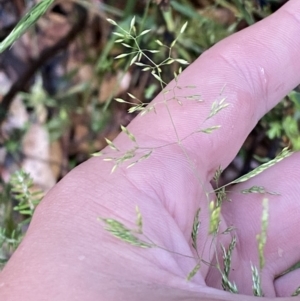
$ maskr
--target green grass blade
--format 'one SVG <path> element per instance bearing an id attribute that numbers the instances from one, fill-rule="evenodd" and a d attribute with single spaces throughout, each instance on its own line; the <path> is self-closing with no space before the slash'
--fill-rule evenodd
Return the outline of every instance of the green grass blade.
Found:
<path id="1" fill-rule="evenodd" d="M 25 15 L 18 23 L 14 29 L 11 32 L 0 44 L 0 54 L 4 51 L 9 47 L 19 38 L 24 34 L 29 27 L 36 23 L 39 18 L 43 15 L 54 1 L 55 0 L 43 0 L 37 4 L 27 13 Z"/>
<path id="2" fill-rule="evenodd" d="M 254 177 L 264 171 L 277 163 L 293 154 L 292 150 L 291 152 L 287 147 L 283 149 L 279 155 L 278 155 L 273 159 L 268 162 L 261 165 L 256 168 L 252 171 L 241 177 L 229 183 L 231 184 L 235 184 L 239 183 L 244 182 L 253 177 Z"/>

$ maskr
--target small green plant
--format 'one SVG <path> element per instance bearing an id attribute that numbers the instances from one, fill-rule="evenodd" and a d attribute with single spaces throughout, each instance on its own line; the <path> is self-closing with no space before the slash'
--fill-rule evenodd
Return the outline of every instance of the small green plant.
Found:
<path id="1" fill-rule="evenodd" d="M 10 180 L 12 197 L 17 201 L 17 205 L 14 208 L 14 210 L 25 216 L 29 216 L 29 220 L 25 220 L 28 223 L 35 209 L 39 203 L 41 199 L 41 191 L 35 191 L 37 192 L 32 191 L 33 185 L 33 181 L 29 174 L 23 171 L 24 170 L 19 170 L 12 175 Z"/>
<path id="2" fill-rule="evenodd" d="M 40 191 L 33 192 L 33 181 L 28 173 L 27 173 L 22 170 L 17 170 L 11 177 L 8 183 L 3 185 L 2 191 L 0 194 L 0 207 L 1 211 L 0 215 L 1 219 L 0 230 L 0 261 L 2 266 L 3 266 L 20 243 L 24 235 L 24 231 L 28 226 L 35 209 L 42 197 L 42 195 Z M 19 215 L 17 219 L 12 213 Z"/>
<path id="3" fill-rule="evenodd" d="M 285 97 L 281 103 L 280 103 L 271 111 L 263 118 L 261 124 L 266 129 L 266 133 L 267 137 L 271 140 L 276 139 L 282 139 L 282 137 L 286 140 L 288 140 L 293 150 L 300 150 L 300 127 L 299 129 L 300 121 L 300 93 L 296 91 L 292 91 Z"/>

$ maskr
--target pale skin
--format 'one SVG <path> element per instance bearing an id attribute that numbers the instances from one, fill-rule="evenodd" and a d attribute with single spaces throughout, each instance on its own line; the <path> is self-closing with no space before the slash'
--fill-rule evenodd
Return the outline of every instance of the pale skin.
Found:
<path id="1" fill-rule="evenodd" d="M 205 192 L 211 190 L 210 181 L 215 171 L 220 165 L 224 168 L 232 161 L 247 136 L 259 119 L 273 107 L 300 82 L 300 0 L 290 0 L 280 11 L 251 27 L 222 41 L 206 52 L 181 75 L 179 80 L 180 86 L 195 85 L 204 102 L 185 102 L 182 107 L 175 102 L 170 102 L 169 106 L 179 137 L 184 137 L 199 128 L 208 115 L 212 103 L 226 84 L 223 95 L 227 97 L 228 107 L 212 118 L 204 126 L 221 125 L 220 129 L 209 135 L 197 134 L 181 143 L 197 170 L 197 178 L 181 149 L 177 144 L 155 150 L 150 158 L 129 169 L 122 167 L 110 176 L 112 162 L 103 162 L 102 158 L 93 158 L 73 170 L 49 192 L 37 210 L 25 239 L 0 275 L 0 299 L 8 301 L 54 300 L 59 301 L 83 300 L 87 301 L 148 300 L 184 301 L 211 300 L 241 300 L 241 296 L 225 292 L 220 288 L 221 278 L 217 269 L 203 264 L 198 274 L 189 282 L 184 279 L 194 266 L 196 261 L 186 256 L 195 256 L 190 237 L 195 212 L 200 205 L 201 226 L 198 239 L 198 247 L 205 260 L 211 259 L 215 249 L 210 247 L 210 239 L 207 235 L 209 220 L 208 201 Z M 276 279 L 280 274 L 300 260 L 299 202 L 300 154 L 295 154 L 247 182 L 230 189 L 232 202 L 224 204 L 222 208 L 221 230 L 232 225 L 236 226 L 237 248 L 233 255 L 231 278 L 236 283 L 243 300 L 257 300 L 252 296 L 250 262 L 258 266 L 258 252 L 255 237 L 261 230 L 262 195 L 240 195 L 239 190 L 256 185 L 265 186 L 267 190 L 280 192 L 280 196 L 269 196 L 269 219 L 268 238 L 265 250 L 266 263 L 262 273 L 262 287 L 267 301 L 283 296 L 287 300 L 293 300 L 290 296 L 300 284 L 300 269 Z M 142 117 L 138 116 L 128 127 L 141 146 L 158 146 L 177 141 L 165 105 L 157 105 L 157 114 L 151 113 Z M 135 205 L 140 208 L 144 221 L 144 232 L 157 244 L 166 249 L 186 255 L 182 256 L 157 248 L 145 249 L 129 245 L 113 237 L 103 229 L 103 224 L 97 220 L 99 216 L 116 219 L 131 227 L 135 227 Z M 114 142 L 122 150 L 130 149 L 132 142 L 122 133 Z M 226 246 L 231 238 L 230 234 L 219 238 Z M 152 103 L 162 101 L 161 94 Z M 191 93 L 186 88 L 181 95 Z"/>

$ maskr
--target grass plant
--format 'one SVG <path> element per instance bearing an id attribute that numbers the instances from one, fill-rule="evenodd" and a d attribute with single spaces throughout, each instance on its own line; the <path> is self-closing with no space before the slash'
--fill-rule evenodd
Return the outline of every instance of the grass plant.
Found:
<path id="1" fill-rule="evenodd" d="M 22 170 L 17 170 L 11 177 L 8 183 L 4 184 L 0 196 L 1 211 L 0 216 L 0 262 L 2 267 L 5 264 L 20 243 L 26 231 L 25 230 L 28 226 L 35 209 L 39 203 L 42 197 L 42 192 L 33 189 L 33 181 L 28 173 L 27 173 Z M 17 218 L 13 218 L 13 213 L 19 217 Z"/>

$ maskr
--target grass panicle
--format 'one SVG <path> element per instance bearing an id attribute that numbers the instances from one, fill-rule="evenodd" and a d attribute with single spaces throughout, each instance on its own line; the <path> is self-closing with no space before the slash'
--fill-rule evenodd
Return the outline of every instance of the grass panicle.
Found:
<path id="1" fill-rule="evenodd" d="M 260 270 L 262 270 L 265 264 L 264 250 L 267 240 L 267 235 L 268 221 L 269 213 L 268 209 L 269 205 L 268 200 L 267 198 L 264 198 L 262 203 L 263 207 L 263 210 L 261 220 L 262 224 L 261 229 L 261 233 L 257 235 L 256 240 L 257 238 L 258 243 L 259 259 L 259 266 Z"/>
<path id="2" fill-rule="evenodd" d="M 114 98 L 117 102 L 132 105 L 128 110 L 129 113 L 140 112 L 141 116 L 152 111 L 156 113 L 155 107 L 159 104 L 164 104 L 168 111 L 173 128 L 177 137 L 177 142 L 182 149 L 182 141 L 199 132 L 210 134 L 221 127 L 219 125 L 211 126 L 207 128 L 202 128 L 193 132 L 187 136 L 182 138 L 179 137 L 170 111 L 167 103 L 171 101 L 176 101 L 179 105 L 183 105 L 183 101 L 193 101 L 202 102 L 201 95 L 194 93 L 184 96 L 177 96 L 177 91 L 183 89 L 192 89 L 196 88 L 194 85 L 180 86 L 178 79 L 182 71 L 182 66 L 189 65 L 186 60 L 176 57 L 176 51 L 173 51 L 179 37 L 186 29 L 187 23 L 183 24 L 177 36 L 169 46 L 156 39 L 159 49 L 142 49 L 140 46 L 141 38 L 153 32 L 149 29 L 144 29 L 139 33 L 139 27 L 136 23 L 136 19 L 134 16 L 130 22 L 129 29 L 125 29 L 112 19 L 106 20 L 118 30 L 112 33 L 119 38 L 116 42 L 124 46 L 125 52 L 116 56 L 115 59 L 120 60 L 130 60 L 129 65 L 135 65 L 141 68 L 145 72 L 149 72 L 157 80 L 162 92 L 163 100 L 154 104 L 148 104 L 144 103 L 131 93 L 127 93 L 129 100 L 121 98 Z M 129 160 L 132 160 L 127 167 L 129 168 L 146 159 L 152 154 L 154 150 L 174 143 L 171 143 L 153 148 L 146 148 L 137 144 L 136 137 L 125 126 L 121 125 L 121 129 L 136 146 L 122 155 L 105 157 L 104 161 L 115 161 L 111 171 L 113 172 L 123 163 Z M 167 84 L 163 78 L 163 67 L 172 65 L 176 64 L 180 66 L 178 71 L 174 71 L 174 75 L 175 85 L 170 89 L 165 89 Z M 215 101 L 212 105 L 210 118 L 229 105 L 225 101 L 226 98 L 223 98 L 219 101 Z M 168 50 L 168 57 L 159 62 L 155 62 L 150 54 L 154 54 L 160 52 L 161 47 Z M 115 151 L 120 151 L 112 141 L 106 139 L 108 146 Z M 138 159 L 133 160 L 139 151 L 144 152 Z M 186 157 L 187 153 L 183 150 Z"/>
<path id="3" fill-rule="evenodd" d="M 261 285 L 261 278 L 257 268 L 251 264 L 252 278 L 252 285 L 253 295 L 259 297 L 264 297 Z"/>
<path id="4" fill-rule="evenodd" d="M 221 166 L 219 166 L 215 173 L 213 177 L 213 179 L 216 184 L 217 186 L 218 184 L 218 182 L 223 171 Z"/>
<path id="5" fill-rule="evenodd" d="M 235 283 L 230 281 L 229 278 L 230 271 L 231 267 L 232 257 L 232 253 L 236 245 L 236 236 L 233 236 L 227 250 L 225 248 L 222 244 L 221 246 L 222 252 L 223 253 L 223 257 L 224 271 L 220 272 L 222 273 L 222 286 L 225 291 L 228 291 L 234 293 L 238 293 L 238 291 L 237 287 Z"/>
<path id="6" fill-rule="evenodd" d="M 219 125 L 215 125 L 217 126 L 212 126 L 207 128 L 198 130 L 198 131 L 203 133 L 210 134 L 214 131 L 222 127 Z"/>
<path id="7" fill-rule="evenodd" d="M 261 165 L 256 168 L 252 171 L 243 176 L 231 182 L 230 184 L 235 184 L 239 183 L 244 182 L 256 176 L 269 168 L 273 166 L 277 163 L 288 157 L 292 155 L 293 153 L 294 152 L 290 151 L 288 147 L 286 147 L 273 159 L 268 162 Z"/>
<path id="8" fill-rule="evenodd" d="M 225 228 L 227 229 L 223 231 L 222 234 L 228 234 L 237 229 L 233 226 L 229 226 L 231 227 Z"/>
<path id="9" fill-rule="evenodd" d="M 241 190 L 241 193 L 245 194 L 249 194 L 253 193 L 262 194 L 279 195 L 280 195 L 279 193 L 275 192 L 271 192 L 266 190 L 265 187 L 261 186 L 254 186 L 250 187 L 251 188 Z"/>
<path id="10" fill-rule="evenodd" d="M 193 226 L 191 234 L 192 242 L 192 246 L 196 251 L 198 254 L 197 243 L 197 239 L 199 231 L 200 223 L 199 219 L 199 215 L 201 210 L 201 208 L 198 208 L 194 217 Z"/>
<path id="11" fill-rule="evenodd" d="M 235 294 L 238 294 L 238 289 L 235 283 L 230 281 L 229 281 L 228 277 L 223 274 L 222 277 L 222 286 L 224 290 Z"/>
<path id="12" fill-rule="evenodd" d="M 229 106 L 223 93 L 226 85 L 224 85 L 220 94 L 212 104 L 208 116 L 201 125 L 191 133 L 184 137 L 179 137 L 169 106 L 169 101 L 176 102 L 182 107 L 185 101 L 192 101 L 203 102 L 201 95 L 196 93 L 185 96 L 177 95 L 178 90 L 197 88 L 193 86 L 181 86 L 179 80 L 182 68 L 174 72 L 174 85 L 167 89 L 163 71 L 165 67 L 174 64 L 185 66 L 189 64 L 186 60 L 176 57 L 176 51 L 173 52 L 173 48 L 179 40 L 179 36 L 187 29 L 187 22 L 181 28 L 179 34 L 168 47 L 160 39 L 154 39 L 159 49 L 141 49 L 140 42 L 146 36 L 155 33 L 149 29 L 140 30 L 136 18 L 132 18 L 128 29 L 124 29 L 116 22 L 111 19 L 107 21 L 118 29 L 113 34 L 119 38 L 115 41 L 124 47 L 124 52 L 116 56 L 115 60 L 127 60 L 129 65 L 136 65 L 144 72 L 148 72 L 157 82 L 161 89 L 162 100 L 152 104 L 143 103 L 140 99 L 130 93 L 126 98 L 114 98 L 117 102 L 129 105 L 128 113 L 140 113 L 140 116 L 152 112 L 156 113 L 156 105 L 165 105 L 169 114 L 170 120 L 176 136 L 177 141 L 156 147 L 151 148 L 138 145 L 135 135 L 122 125 L 120 130 L 136 145 L 131 149 L 122 154 L 112 141 L 106 140 L 109 148 L 116 152 L 117 156 L 104 156 L 104 160 L 114 162 L 112 173 L 118 167 L 125 162 L 129 163 L 127 167 L 133 166 L 139 162 L 150 157 L 154 150 L 171 145 L 178 144 L 182 150 L 200 184 L 202 183 L 193 165 L 192 161 L 183 147 L 182 142 L 193 135 L 201 133 L 210 134 L 221 128 L 221 124 L 207 127 L 203 126 L 204 123 Z M 221 187 L 218 184 L 222 170 L 221 166 L 217 169 L 213 178 L 217 186 L 214 191 L 215 199 L 209 202 L 210 219 L 209 224 L 209 234 L 214 235 L 212 240 L 215 245 L 221 219 L 221 207 L 224 200 L 229 201 L 226 190 L 228 185 L 244 182 L 264 171 L 293 153 L 285 147 L 275 159 L 263 164 L 247 174 Z M 160 247 L 151 241 L 143 232 L 143 224 L 142 215 L 137 206 L 136 210 L 137 216 L 136 223 L 138 230 L 131 230 L 118 221 L 111 219 L 101 219 L 105 224 L 105 229 L 118 238 L 132 245 L 147 248 L 157 247 L 175 254 L 179 253 Z M 264 248 L 266 243 L 268 219 L 268 202 L 265 198 L 263 202 L 262 231 L 257 237 L 259 253 L 259 270 L 251 265 L 253 284 L 253 293 L 257 296 L 262 296 L 259 271 L 260 273 L 264 266 Z M 229 280 L 233 251 L 236 245 L 236 236 L 233 236 L 227 250 L 221 245 L 223 255 L 224 271 L 220 270 L 222 277 L 222 286 L 224 290 L 234 293 L 238 293 L 238 289 L 235 283 Z M 185 279 L 189 281 L 199 272 L 203 260 L 199 258 L 197 244 L 199 234 L 200 222 L 199 218 L 200 208 L 195 212 L 191 234 L 192 246 L 197 252 L 197 263 Z M 275 192 L 271 192 L 260 186 L 253 186 L 242 191 L 243 194 L 252 193 L 279 195 Z M 160 53 L 164 49 L 168 49 L 168 56 L 158 63 L 153 60 L 155 54 Z M 236 229 L 234 225 L 230 225 L 222 234 L 229 234 Z M 144 234 L 148 241 L 141 240 L 137 235 Z M 207 191 L 206 196 L 209 201 L 210 195 Z"/>
<path id="13" fill-rule="evenodd" d="M 211 110 L 209 116 L 205 119 L 207 120 L 213 117 L 214 116 L 219 112 L 228 106 L 230 106 L 228 105 L 230 104 L 225 102 L 226 98 L 227 97 L 225 97 L 220 100 L 221 101 L 216 100 L 212 103 Z"/>
<path id="14" fill-rule="evenodd" d="M 209 230 L 209 234 L 213 234 L 214 235 L 218 233 L 219 226 L 220 222 L 220 218 L 221 208 L 220 206 L 216 206 L 215 200 L 210 202 L 210 208 L 209 206 L 210 212 L 210 219 Z"/>
<path id="15" fill-rule="evenodd" d="M 201 265 L 202 264 L 198 263 L 196 265 L 188 275 L 187 274 L 186 280 L 189 281 L 195 276 L 200 269 Z"/>
<path id="16" fill-rule="evenodd" d="M 225 188 L 225 187 L 220 188 L 222 189 L 217 190 L 215 194 L 216 194 L 216 207 L 221 207 L 222 203 L 227 200 L 228 201 L 229 201 Z"/>
<path id="17" fill-rule="evenodd" d="M 137 232 L 140 234 L 143 234 L 143 222 L 142 215 L 138 206 L 136 206 L 136 212 L 137 216 L 136 220 L 136 224 L 138 228 Z"/>
<path id="18" fill-rule="evenodd" d="M 105 227 L 103 228 L 117 238 L 131 245 L 137 246 L 143 248 L 150 248 L 154 247 L 154 245 L 150 243 L 144 241 L 138 238 L 136 235 L 137 232 L 142 232 L 141 228 L 138 229 L 138 231 L 132 230 L 130 229 L 120 222 L 114 219 L 110 219 L 102 218 L 100 217 L 99 219 L 104 222 Z"/>
<path id="19" fill-rule="evenodd" d="M 127 128 L 122 125 L 121 124 L 121 128 L 122 132 L 123 132 L 127 135 L 130 140 L 136 143 L 136 139 L 135 137 Z"/>
<path id="20" fill-rule="evenodd" d="M 300 285 L 293 293 L 291 296 L 299 296 L 300 294 Z"/>

